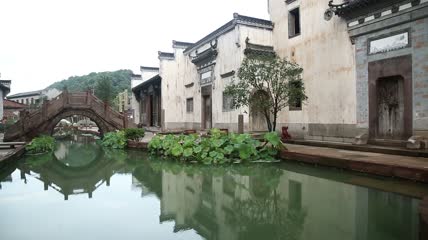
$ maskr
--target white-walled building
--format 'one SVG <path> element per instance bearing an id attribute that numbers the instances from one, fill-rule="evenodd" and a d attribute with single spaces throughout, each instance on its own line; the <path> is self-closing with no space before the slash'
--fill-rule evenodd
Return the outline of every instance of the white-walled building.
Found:
<path id="1" fill-rule="evenodd" d="M 160 67 L 159 74 L 161 81 L 162 110 L 163 114 L 163 129 L 197 129 L 222 128 L 237 131 L 239 114 L 244 114 L 245 130 L 262 130 L 249 115 L 249 109 L 234 109 L 229 98 L 223 94 L 226 85 L 231 82 L 239 68 L 245 56 L 245 52 L 254 48 L 259 51 L 273 53 L 272 40 L 272 32 L 273 26 L 270 21 L 240 15 L 235 13 L 232 20 L 193 44 L 173 41 L 173 53 L 159 52 Z"/>
<path id="2" fill-rule="evenodd" d="M 47 89 L 28 92 L 24 92 L 11 95 L 6 98 L 9 100 L 14 101 L 23 104 L 27 105 L 40 104 L 43 99 L 50 100 L 57 97 L 58 95 L 62 93 L 63 92 L 55 88 L 51 88 L 53 89 Z"/>

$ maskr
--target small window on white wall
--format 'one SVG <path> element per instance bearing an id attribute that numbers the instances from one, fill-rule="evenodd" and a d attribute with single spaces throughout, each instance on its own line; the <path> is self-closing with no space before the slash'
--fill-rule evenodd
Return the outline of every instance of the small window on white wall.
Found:
<path id="1" fill-rule="evenodd" d="M 186 101 L 186 112 L 188 113 L 192 113 L 193 111 L 193 98 L 187 98 Z"/>
<path id="2" fill-rule="evenodd" d="M 300 24 L 300 13 L 299 8 L 295 8 L 295 9 L 289 11 L 288 21 L 289 31 L 289 38 L 291 38 L 300 35 L 301 31 Z"/>

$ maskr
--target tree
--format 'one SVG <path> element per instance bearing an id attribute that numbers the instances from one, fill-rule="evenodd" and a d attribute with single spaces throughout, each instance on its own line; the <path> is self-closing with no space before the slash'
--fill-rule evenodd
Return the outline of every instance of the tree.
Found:
<path id="1" fill-rule="evenodd" d="M 249 107 L 250 111 L 259 112 L 265 117 L 267 125 L 268 131 L 275 131 L 277 123 L 278 113 L 283 109 L 291 104 L 294 105 L 306 100 L 304 85 L 301 77 L 303 70 L 298 64 L 280 58 L 276 56 L 256 54 L 249 54 L 243 61 L 238 73 L 238 81 L 233 81 L 231 85 L 227 86 L 225 90 L 225 94 L 230 96 L 233 100 L 235 108 L 245 107 Z"/>
<path id="2" fill-rule="evenodd" d="M 110 102 L 113 97 L 113 93 L 112 82 L 111 77 L 104 75 L 97 80 L 97 82 L 95 90 L 95 95 L 102 100 L 107 104 L 110 103 Z"/>

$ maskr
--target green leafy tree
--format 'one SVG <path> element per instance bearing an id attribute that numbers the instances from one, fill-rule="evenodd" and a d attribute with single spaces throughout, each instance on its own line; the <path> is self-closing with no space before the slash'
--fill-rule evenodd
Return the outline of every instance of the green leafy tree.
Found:
<path id="1" fill-rule="evenodd" d="M 94 72 L 87 75 L 79 76 L 73 76 L 68 78 L 68 79 L 56 82 L 47 88 L 55 88 L 61 90 L 65 87 L 71 92 L 82 92 L 96 88 L 97 83 L 101 76 L 107 76 L 111 77 L 112 83 L 113 92 L 113 96 L 116 96 L 117 94 L 127 88 L 129 92 L 131 88 L 131 82 L 132 70 L 116 70 L 118 71 L 106 72 L 100 72 L 98 73 Z"/>
<path id="2" fill-rule="evenodd" d="M 303 70 L 298 64 L 282 59 L 277 56 L 250 54 L 243 61 L 238 73 L 239 81 L 233 81 L 231 85 L 227 86 L 225 90 L 225 94 L 231 96 L 234 103 L 234 107 L 238 108 L 243 107 L 250 107 L 250 111 L 259 112 L 265 117 L 267 125 L 268 131 L 275 131 L 277 123 L 278 113 L 287 106 L 306 100 L 304 85 L 301 77 Z"/>
<path id="3" fill-rule="evenodd" d="M 111 77 L 104 75 L 105 76 L 101 76 L 99 80 L 97 82 L 95 90 L 95 95 L 106 103 L 110 103 L 113 97 L 113 91 Z"/>

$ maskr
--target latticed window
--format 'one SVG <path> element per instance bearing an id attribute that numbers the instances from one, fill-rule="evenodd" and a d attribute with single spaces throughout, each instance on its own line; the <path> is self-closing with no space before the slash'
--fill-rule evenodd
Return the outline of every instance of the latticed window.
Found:
<path id="1" fill-rule="evenodd" d="M 193 111 L 193 98 L 187 98 L 186 101 L 186 112 L 188 113 L 192 113 Z"/>
<path id="2" fill-rule="evenodd" d="M 234 102 L 232 97 L 228 95 L 223 92 L 223 107 L 222 107 L 224 112 L 231 111 L 234 109 Z"/>

